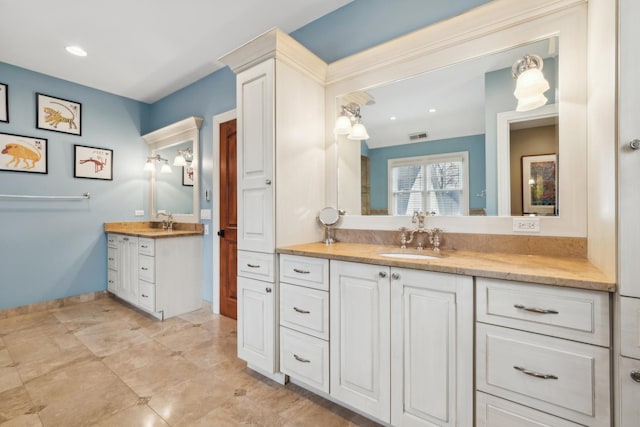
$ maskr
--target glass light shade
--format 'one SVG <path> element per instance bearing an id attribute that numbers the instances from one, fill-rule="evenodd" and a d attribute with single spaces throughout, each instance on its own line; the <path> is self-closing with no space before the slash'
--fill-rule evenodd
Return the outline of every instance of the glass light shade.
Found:
<path id="1" fill-rule="evenodd" d="M 357 123 L 352 126 L 351 133 L 346 137 L 350 140 L 365 140 L 369 139 L 369 136 L 364 125 L 361 123 Z"/>
<path id="2" fill-rule="evenodd" d="M 542 94 L 550 88 L 548 81 L 545 78 L 541 70 L 537 68 L 531 68 L 521 73 L 518 77 L 516 87 L 514 94 L 517 99 L 528 98 Z"/>
<path id="3" fill-rule="evenodd" d="M 334 132 L 338 135 L 346 135 L 350 133 L 351 131 L 351 121 L 348 116 L 342 115 L 336 119 L 334 130 Z"/>
<path id="4" fill-rule="evenodd" d="M 150 172 L 155 170 L 155 165 L 153 160 L 147 160 L 145 163 L 143 170 L 146 171 Z"/>
<path id="5" fill-rule="evenodd" d="M 547 98 L 542 94 L 537 95 L 532 97 L 519 99 L 517 104 L 516 111 L 521 112 L 528 111 L 544 106 L 547 102 Z"/>
<path id="6" fill-rule="evenodd" d="M 175 158 L 173 164 L 175 166 L 181 167 L 186 165 L 186 161 L 184 156 L 182 154 L 178 154 Z"/>
<path id="7" fill-rule="evenodd" d="M 163 173 L 172 173 L 171 167 L 170 167 L 168 163 L 164 163 L 161 168 L 160 172 Z"/>

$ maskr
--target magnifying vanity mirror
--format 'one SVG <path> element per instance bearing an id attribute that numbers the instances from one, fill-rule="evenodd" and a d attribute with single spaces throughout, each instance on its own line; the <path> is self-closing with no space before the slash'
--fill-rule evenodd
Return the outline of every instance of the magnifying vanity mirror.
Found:
<path id="1" fill-rule="evenodd" d="M 418 211 L 433 213 L 432 224 L 450 231 L 512 233 L 511 216 L 539 215 L 543 234 L 585 236 L 586 229 L 586 8 L 576 6 L 569 14 L 544 17 L 503 29 L 496 23 L 496 30 L 477 37 L 450 43 L 448 37 L 461 31 L 465 22 L 454 19 L 442 26 L 390 42 L 336 65 L 337 69 L 328 72 L 337 76 L 327 88 L 327 132 L 333 140 L 328 142 L 328 151 L 334 163 L 328 166 L 328 200 L 347 213 L 342 222 L 342 227 L 391 229 L 407 224 L 401 219 Z M 512 74 L 512 66 L 526 55 L 538 55 L 543 61 L 542 72 L 550 87 L 545 92 L 546 104 L 527 111 L 515 111 L 519 101 L 514 95 L 516 80 Z M 342 106 L 353 103 L 360 107 L 359 114 L 369 136 L 366 141 L 354 141 L 332 132 Z M 384 52 L 390 58 L 381 65 L 374 63 Z M 418 55 L 415 49 L 423 49 L 425 53 Z"/>
<path id="2" fill-rule="evenodd" d="M 149 145 L 149 158 L 156 160 L 150 171 L 151 219 L 160 219 L 157 214 L 162 213 L 171 214 L 175 222 L 199 222 L 199 173 L 198 169 L 199 129 L 203 118 L 191 117 L 142 136 Z"/>
<path id="3" fill-rule="evenodd" d="M 340 218 L 340 213 L 337 208 L 330 207 L 326 207 L 319 211 L 319 214 L 317 218 L 319 223 L 324 227 L 325 231 L 325 235 L 324 244 L 331 244 L 335 242 L 332 236 L 331 231 L 332 227 L 336 225 Z"/>

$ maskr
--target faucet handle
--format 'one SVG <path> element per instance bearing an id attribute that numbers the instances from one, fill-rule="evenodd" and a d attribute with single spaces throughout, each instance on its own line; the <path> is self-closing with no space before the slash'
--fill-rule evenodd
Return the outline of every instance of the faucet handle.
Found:
<path id="1" fill-rule="evenodd" d="M 441 239 L 440 234 L 443 230 L 438 228 L 434 228 L 429 231 L 429 238 L 430 242 L 433 246 L 433 251 L 435 252 L 439 252 L 440 250 L 439 246 L 440 246 Z"/>
<path id="2" fill-rule="evenodd" d="M 405 227 L 400 227 L 399 230 L 401 233 L 401 238 L 400 236 L 401 244 L 401 249 L 406 249 L 406 245 L 407 241 L 406 234 L 407 228 Z"/>

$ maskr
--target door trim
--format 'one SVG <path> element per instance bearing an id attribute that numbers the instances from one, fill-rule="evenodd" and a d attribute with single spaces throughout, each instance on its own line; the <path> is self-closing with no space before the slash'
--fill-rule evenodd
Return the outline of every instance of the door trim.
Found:
<path id="1" fill-rule="evenodd" d="M 212 175 L 212 188 L 209 201 L 210 200 L 212 204 L 212 223 L 210 228 L 213 242 L 212 249 L 213 256 L 212 261 L 213 292 L 212 311 L 216 314 L 220 314 L 220 250 L 218 237 L 215 233 L 220 229 L 220 214 L 218 204 L 212 201 L 219 200 L 220 194 L 220 161 L 219 157 L 220 143 L 220 124 L 237 118 L 236 108 L 223 113 L 213 116 L 212 121 L 213 132 L 212 147 L 213 170 Z"/>

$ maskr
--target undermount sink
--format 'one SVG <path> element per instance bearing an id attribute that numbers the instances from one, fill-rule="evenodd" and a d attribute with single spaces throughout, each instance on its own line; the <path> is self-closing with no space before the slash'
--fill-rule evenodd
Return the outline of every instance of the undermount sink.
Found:
<path id="1" fill-rule="evenodd" d="M 436 259 L 440 258 L 437 256 L 421 254 L 409 253 L 381 253 L 378 255 L 385 257 L 393 258 L 408 259 L 421 260 Z"/>

